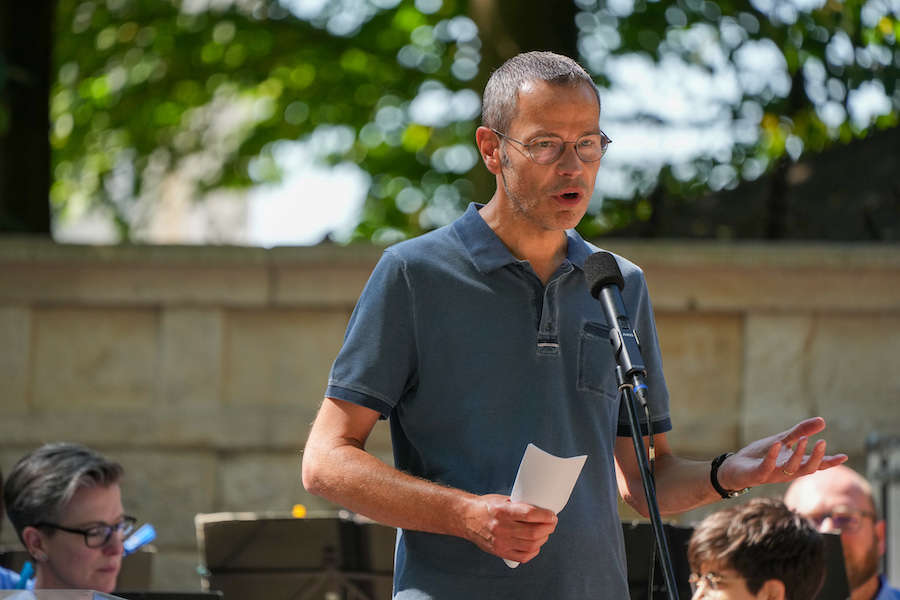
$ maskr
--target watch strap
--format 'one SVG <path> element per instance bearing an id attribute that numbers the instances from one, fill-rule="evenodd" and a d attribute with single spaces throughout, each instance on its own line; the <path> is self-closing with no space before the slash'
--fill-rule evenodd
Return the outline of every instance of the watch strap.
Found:
<path id="1" fill-rule="evenodd" d="M 735 498 L 749 491 L 750 487 L 737 490 L 727 490 L 722 487 L 718 480 L 718 471 L 720 467 L 726 459 L 734 454 L 733 452 L 726 452 L 716 457 L 711 463 L 710 476 L 710 482 L 713 487 L 720 495 L 724 499 Z"/>

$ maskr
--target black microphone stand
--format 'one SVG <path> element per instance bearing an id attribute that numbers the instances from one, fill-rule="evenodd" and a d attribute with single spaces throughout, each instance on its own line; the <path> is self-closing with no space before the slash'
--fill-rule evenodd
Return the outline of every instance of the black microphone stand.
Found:
<path id="1" fill-rule="evenodd" d="M 646 369 L 641 356 L 637 337 L 627 324 L 626 312 L 620 296 L 612 293 L 608 288 L 600 291 L 600 299 L 610 325 L 610 339 L 617 365 L 616 370 L 617 384 L 628 414 L 633 443 L 652 527 L 658 549 L 669 600 L 677 600 L 677 585 L 656 497 L 655 485 L 644 447 L 637 411 L 635 394 L 639 397 L 642 405 L 646 405 L 647 386 L 644 382 Z M 652 600 L 652 588 L 649 593 L 651 597 L 647 600 Z M 625 331 L 619 329 L 624 325 Z M 648 428 L 652 425 L 648 421 Z"/>
<path id="2" fill-rule="evenodd" d="M 617 365 L 615 369 L 618 389 L 628 414 L 634 448 L 650 519 L 664 575 L 669 600 L 677 600 L 677 586 L 668 546 L 656 498 L 655 484 L 645 451 L 638 417 L 635 394 L 639 399 L 643 407 L 647 406 L 646 368 L 640 353 L 640 347 L 636 334 L 631 328 L 625 307 L 619 291 L 624 287 L 624 281 L 614 255 L 602 251 L 589 256 L 585 262 L 585 271 L 590 293 L 601 303 L 609 328 L 609 338 Z M 651 587 L 648 600 L 653 600 L 653 591 Z M 648 432 L 652 428 L 648 414 Z M 654 565 L 651 561 L 651 573 Z"/>
<path id="3" fill-rule="evenodd" d="M 641 431 L 636 409 L 634 389 L 635 385 L 647 387 L 635 375 L 629 383 L 622 366 L 618 365 L 616 369 L 616 376 L 622 400 L 627 410 L 635 453 L 637 458 L 643 488 L 647 503 L 648 511 L 661 563 L 668 596 L 669 600 L 678 600 L 676 593 L 677 585 L 661 517 L 656 499 L 655 485 L 650 470 L 642 438 Z M 648 600 L 653 600 L 651 588 Z"/>

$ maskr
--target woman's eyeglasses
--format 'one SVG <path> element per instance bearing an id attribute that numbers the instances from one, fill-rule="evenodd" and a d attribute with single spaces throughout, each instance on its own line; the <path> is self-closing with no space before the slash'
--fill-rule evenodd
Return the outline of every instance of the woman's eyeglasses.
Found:
<path id="1" fill-rule="evenodd" d="M 82 535 L 87 547 L 92 548 L 102 547 L 108 543 L 114 533 L 119 535 L 123 539 L 129 535 L 133 530 L 138 519 L 130 516 L 125 516 L 121 521 L 113 525 L 103 524 L 94 526 L 84 529 L 71 528 L 48 522 L 40 522 L 33 525 L 36 527 L 44 527 Z"/>

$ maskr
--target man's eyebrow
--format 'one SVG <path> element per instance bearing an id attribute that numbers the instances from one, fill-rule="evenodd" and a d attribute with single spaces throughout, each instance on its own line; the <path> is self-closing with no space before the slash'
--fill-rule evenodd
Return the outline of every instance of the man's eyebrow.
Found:
<path id="1" fill-rule="evenodd" d="M 558 133 L 545 129 L 541 129 L 528 135 L 528 140 L 538 137 L 547 137 L 551 136 L 560 138 L 561 139 L 565 139 Z M 600 127 L 588 130 L 583 130 L 577 137 L 582 137 L 588 135 L 600 135 Z"/>

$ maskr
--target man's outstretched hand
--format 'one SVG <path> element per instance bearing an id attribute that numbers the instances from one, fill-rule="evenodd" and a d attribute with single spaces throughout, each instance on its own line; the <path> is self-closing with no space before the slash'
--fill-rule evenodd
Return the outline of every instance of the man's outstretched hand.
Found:
<path id="1" fill-rule="evenodd" d="M 811 473 L 838 465 L 846 461 L 848 457 L 844 454 L 826 455 L 826 440 L 818 440 L 807 455 L 809 438 L 825 429 L 825 420 L 819 417 L 814 417 L 803 421 L 786 431 L 752 442 L 727 459 L 718 470 L 718 481 L 724 489 L 735 490 L 766 484 L 790 481 Z"/>

